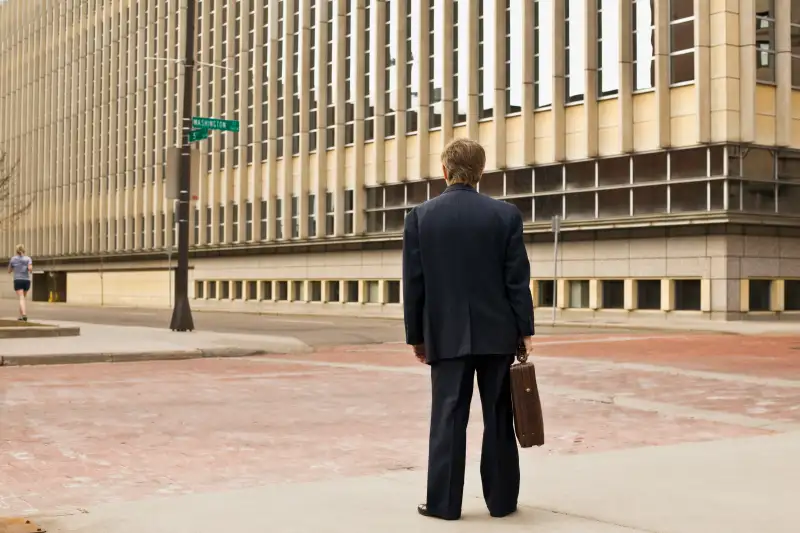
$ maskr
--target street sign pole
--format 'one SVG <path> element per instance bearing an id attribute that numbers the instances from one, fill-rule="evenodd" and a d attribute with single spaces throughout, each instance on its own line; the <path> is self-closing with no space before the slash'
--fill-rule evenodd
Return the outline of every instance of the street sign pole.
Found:
<path id="1" fill-rule="evenodd" d="M 195 330 L 188 295 L 189 239 L 189 211 L 191 176 L 191 144 L 181 136 L 181 155 L 178 167 L 179 177 L 178 222 L 178 251 L 177 268 L 175 276 L 173 311 L 170 330 L 183 332 Z M 183 91 L 183 117 L 191 117 L 193 112 L 192 97 L 194 89 L 195 21 L 195 0 L 186 0 L 186 42 L 185 51 L 186 55 L 183 65 L 184 82 Z"/>
<path id="2" fill-rule="evenodd" d="M 554 257 L 553 266 L 554 270 L 553 275 L 553 297 L 552 320 L 554 326 L 556 323 L 557 297 L 557 274 L 558 252 L 559 242 L 560 224 L 561 220 L 559 214 L 552 217 L 552 230 L 554 234 Z"/>

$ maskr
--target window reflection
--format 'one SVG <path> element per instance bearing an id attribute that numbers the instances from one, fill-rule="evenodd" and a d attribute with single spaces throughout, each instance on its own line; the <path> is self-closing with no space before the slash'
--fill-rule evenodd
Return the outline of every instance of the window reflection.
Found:
<path id="1" fill-rule="evenodd" d="M 633 201 L 634 215 L 653 214 L 662 214 L 667 212 L 667 186 L 648 186 L 633 189 Z"/>
<path id="2" fill-rule="evenodd" d="M 775 165 L 773 153 L 770 150 L 757 148 L 749 148 L 742 153 L 741 160 L 741 176 L 748 178 L 769 181 L 775 180 Z"/>
<path id="3" fill-rule="evenodd" d="M 776 212 L 776 187 L 774 183 L 742 181 L 742 210 L 748 212 L 754 212 L 767 214 Z"/>
<path id="4" fill-rule="evenodd" d="M 619 0 L 598 0 L 598 96 L 607 96 L 617 94 L 619 87 L 619 62 L 620 58 L 619 41 Z"/>
<path id="5" fill-rule="evenodd" d="M 429 97 L 430 101 L 429 112 L 429 129 L 436 129 L 442 127 L 443 97 L 445 72 L 444 67 L 445 44 L 443 28 L 445 24 L 443 2 L 435 0 L 429 0 L 429 56 L 428 60 L 429 70 Z"/>
<path id="6" fill-rule="evenodd" d="M 495 48 L 495 35 L 496 21 L 495 0 L 478 0 L 478 105 L 479 119 L 492 118 L 494 109 L 494 92 L 495 86 L 494 82 L 495 62 L 494 56 Z"/>
<path id="7" fill-rule="evenodd" d="M 586 11 L 585 0 L 566 0 L 565 5 L 565 69 L 566 91 L 566 102 L 577 102 L 583 100 L 585 83 L 584 78 L 586 64 L 585 57 L 585 17 Z"/>
<path id="8" fill-rule="evenodd" d="M 655 54 L 655 33 L 654 10 L 654 0 L 634 0 L 632 5 L 633 43 L 634 83 L 633 90 L 643 90 L 655 88 L 655 66 L 654 62 Z"/>
<path id="9" fill-rule="evenodd" d="M 598 192 L 598 209 L 600 218 L 608 217 L 613 218 L 625 217 L 630 216 L 630 189 L 613 189 Z"/>
<path id="10" fill-rule="evenodd" d="M 534 38 L 535 42 L 534 59 L 534 82 L 536 107 L 540 108 L 552 105 L 552 86 L 553 71 L 552 54 L 553 32 L 552 22 L 553 7 L 552 0 L 535 0 L 534 13 Z"/>
<path id="11" fill-rule="evenodd" d="M 791 50 L 791 72 L 792 86 L 795 88 L 800 88 L 800 2 L 793 0 L 791 3 L 790 28 Z"/>
<path id="12" fill-rule="evenodd" d="M 708 182 L 689 182 L 691 183 L 673 184 L 670 187 L 670 205 L 672 213 L 697 212 L 707 210 L 707 194 Z"/>
<path id="13" fill-rule="evenodd" d="M 419 88 L 419 76 L 420 52 L 419 40 L 416 36 L 420 21 L 420 1 L 406 1 L 406 50 L 407 54 L 405 103 L 406 111 L 406 133 L 416 132 L 418 128 Z"/>
<path id="14" fill-rule="evenodd" d="M 394 2 L 398 0 L 385 0 L 384 5 L 386 23 L 384 36 L 385 48 L 385 87 L 384 104 L 385 126 L 385 137 L 391 137 L 395 135 L 395 96 L 398 90 L 397 81 L 396 62 L 398 54 L 397 29 L 397 25 Z"/>
<path id="15" fill-rule="evenodd" d="M 375 22 L 375 15 L 376 11 L 373 7 L 374 0 L 364 0 L 365 33 L 364 37 L 365 43 L 364 101 L 364 140 L 368 142 L 374 140 L 374 120 L 376 103 L 374 87 L 375 80 L 377 79 L 375 70 L 377 51 L 376 32 L 372 29 L 376 27 Z"/>
<path id="16" fill-rule="evenodd" d="M 565 195 L 566 211 L 565 218 L 569 220 L 583 220 L 595 218 L 595 192 L 584 192 Z"/>
<path id="17" fill-rule="evenodd" d="M 563 216 L 563 195 L 559 194 L 554 195 L 538 196 L 534 198 L 535 214 L 535 221 L 549 221 L 555 216 Z"/>
<path id="18" fill-rule="evenodd" d="M 756 77 L 759 82 L 773 83 L 776 81 L 775 74 L 776 41 L 775 22 L 775 4 L 774 0 L 756 0 L 755 11 L 756 11 L 755 32 L 756 58 Z"/>
<path id="19" fill-rule="evenodd" d="M 468 30 L 469 8 L 469 0 L 453 0 L 453 28 L 452 32 L 453 40 L 453 100 L 454 112 L 453 122 L 455 126 L 466 122 L 466 117 L 468 106 L 468 84 L 467 73 L 469 65 L 469 56 L 468 45 L 469 39 Z"/>
<path id="20" fill-rule="evenodd" d="M 505 42 L 505 52 L 506 114 L 521 113 L 522 103 L 523 75 L 523 37 L 524 33 L 523 0 L 506 0 L 505 18 L 506 37 Z"/>
<path id="21" fill-rule="evenodd" d="M 695 77 L 694 66 L 694 0 L 670 0 L 670 21 L 669 25 L 670 45 L 670 84 L 678 84 L 693 81 Z"/>

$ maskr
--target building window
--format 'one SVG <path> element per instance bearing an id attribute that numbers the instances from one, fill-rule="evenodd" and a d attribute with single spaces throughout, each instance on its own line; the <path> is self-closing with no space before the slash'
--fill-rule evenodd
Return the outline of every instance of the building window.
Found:
<path id="1" fill-rule="evenodd" d="M 453 74 L 452 78 L 453 96 L 453 125 L 459 125 L 465 123 L 468 106 L 468 93 L 469 89 L 468 82 L 469 55 L 468 44 L 470 40 L 468 29 L 469 11 L 469 0 L 453 0 L 452 12 L 453 16 L 452 33 L 452 45 L 453 55 L 452 62 Z"/>
<path id="2" fill-rule="evenodd" d="M 490 119 L 494 113 L 494 93 L 495 87 L 494 78 L 495 62 L 494 58 L 495 48 L 495 0 L 478 0 L 478 55 L 477 59 L 478 67 L 478 119 Z"/>
<path id="3" fill-rule="evenodd" d="M 398 54 L 398 45 L 397 32 L 394 8 L 396 0 L 385 0 L 384 4 L 385 20 L 384 38 L 385 56 L 385 82 L 384 105 L 385 127 L 384 136 L 387 138 L 395 136 L 395 106 L 393 98 L 398 89 L 396 66 Z"/>
<path id="4" fill-rule="evenodd" d="M 233 295 L 233 299 L 238 300 L 242 300 L 244 296 L 243 289 L 244 289 L 244 285 L 243 281 L 233 281 L 234 288 Z"/>
<path id="5" fill-rule="evenodd" d="M 314 302 L 322 302 L 322 286 L 321 281 L 309 281 L 309 289 L 310 293 L 309 297 L 309 301 Z"/>
<path id="6" fill-rule="evenodd" d="M 220 289 L 220 299 L 226 300 L 230 298 L 230 281 L 219 281 Z"/>
<path id="7" fill-rule="evenodd" d="M 670 20 L 669 24 L 670 40 L 670 84 L 678 84 L 693 81 L 695 77 L 694 54 L 694 0 L 670 0 Z"/>
<path id="8" fill-rule="evenodd" d="M 308 237 L 316 237 L 316 196 L 313 194 L 309 194 L 307 198 L 308 204 Z"/>
<path id="9" fill-rule="evenodd" d="M 364 0 L 364 14 L 365 20 L 364 25 L 365 29 L 364 38 L 365 46 L 364 50 L 365 56 L 364 81 L 364 138 L 365 142 L 374 141 L 374 120 L 375 112 L 374 83 L 376 79 L 375 66 L 375 36 L 372 30 L 373 26 L 373 22 L 374 10 L 372 6 L 372 0 Z"/>
<path id="10" fill-rule="evenodd" d="M 753 312 L 767 312 L 772 310 L 772 280 L 749 280 L 749 310 Z"/>
<path id="11" fill-rule="evenodd" d="M 625 283 L 621 280 L 605 280 L 601 282 L 602 300 L 602 309 L 624 309 L 625 299 Z"/>
<path id="12" fill-rule="evenodd" d="M 598 80 L 598 96 L 602 97 L 617 94 L 619 89 L 619 64 L 620 58 L 619 35 L 619 0 L 598 0 L 598 16 L 597 32 L 598 46 L 597 50 Z"/>
<path id="13" fill-rule="evenodd" d="M 261 210 L 260 228 L 261 240 L 267 240 L 269 236 L 268 235 L 268 202 L 265 200 L 261 200 L 260 204 Z"/>
<path id="14" fill-rule="evenodd" d="M 584 100 L 585 74 L 586 63 L 585 58 L 585 16 L 586 12 L 585 5 L 586 0 L 565 0 L 564 8 L 565 12 L 565 80 L 566 84 L 565 91 L 566 103 L 577 102 Z M 552 41 L 548 46 L 552 46 Z"/>
<path id="15" fill-rule="evenodd" d="M 352 145 L 354 142 L 355 104 L 356 90 L 355 86 L 357 73 L 357 61 L 353 60 L 356 49 L 356 41 L 355 37 L 357 30 L 354 26 L 353 0 L 344 0 L 345 10 L 345 33 L 344 38 L 345 50 L 344 81 L 345 103 L 344 113 L 345 133 L 345 145 Z"/>
<path id="16" fill-rule="evenodd" d="M 334 11 L 334 0 L 325 0 L 326 4 L 326 19 L 325 19 L 327 35 L 326 52 L 326 70 L 325 74 L 326 86 L 326 132 L 325 145 L 326 149 L 332 149 L 335 145 L 335 103 L 333 98 L 334 74 L 333 76 L 334 46 L 337 34 Z"/>
<path id="17" fill-rule="evenodd" d="M 444 33 L 440 30 L 445 25 L 443 3 L 434 1 L 429 2 L 428 36 L 429 42 L 428 68 L 429 112 L 429 129 L 436 129 L 441 128 L 442 124 L 444 79 L 444 62 L 445 46 Z"/>
<path id="18" fill-rule="evenodd" d="M 317 63 L 318 58 L 316 40 L 317 33 L 316 22 L 316 0 L 310 0 L 308 25 L 309 29 L 307 34 L 309 42 L 306 48 L 309 50 L 308 76 L 309 82 L 309 101 L 308 106 L 309 118 L 308 127 L 309 151 L 314 152 L 317 148 L 317 132 L 318 100 L 317 77 L 318 70 Z"/>
<path id="19" fill-rule="evenodd" d="M 419 86 L 419 66 L 421 61 L 419 40 L 415 36 L 420 24 L 420 1 L 406 1 L 406 26 L 405 30 L 406 62 L 405 98 L 406 130 L 407 134 L 416 132 L 418 128 Z"/>
<path id="20" fill-rule="evenodd" d="M 220 204 L 218 211 L 218 243 L 225 243 L 225 208 L 224 204 Z"/>
<path id="21" fill-rule="evenodd" d="M 215 281 L 209 281 L 207 282 L 208 288 L 208 298 L 211 299 L 217 299 L 217 282 Z"/>
<path id="22" fill-rule="evenodd" d="M 327 289 L 327 302 L 341 302 L 340 293 L 340 281 L 326 281 Z"/>
<path id="23" fill-rule="evenodd" d="M 579 308 L 584 309 L 589 308 L 589 295 L 590 285 L 588 280 L 571 280 L 569 283 L 569 308 Z"/>
<path id="24" fill-rule="evenodd" d="M 400 287 L 400 281 L 394 280 L 386 281 L 387 303 L 392 304 L 399 304 L 401 292 Z"/>
<path id="25" fill-rule="evenodd" d="M 682 311 L 701 311 L 701 280 L 676 280 L 674 283 L 674 288 L 675 310 Z"/>
<path id="26" fill-rule="evenodd" d="M 276 284 L 276 301 L 288 301 L 288 281 L 277 281 Z"/>
<path id="27" fill-rule="evenodd" d="M 298 196 L 292 196 L 291 203 L 291 214 L 292 234 L 292 238 L 299 238 L 299 198 Z"/>
<path id="28" fill-rule="evenodd" d="M 304 281 L 292 281 L 292 301 L 301 302 L 305 301 L 304 288 Z"/>
<path id="29" fill-rule="evenodd" d="M 792 87 L 796 89 L 800 88 L 800 2 L 791 2 L 791 13 L 790 17 L 791 21 L 790 33 L 791 37 L 791 79 Z"/>
<path id="30" fill-rule="evenodd" d="M 283 219 L 282 198 L 276 198 L 275 203 L 276 214 L 275 235 L 276 239 L 283 239 L 283 225 L 282 223 Z"/>
<path id="31" fill-rule="evenodd" d="M 273 298 L 273 283 L 270 281 L 261 281 L 261 301 L 271 301 Z"/>
<path id="32" fill-rule="evenodd" d="M 254 301 L 258 299 L 257 288 L 257 281 L 247 281 L 247 300 Z"/>
<path id="33" fill-rule="evenodd" d="M 329 191 L 326 194 L 326 220 L 325 218 L 326 225 L 325 229 L 327 237 L 334 235 L 335 229 L 335 209 L 333 193 Z"/>
<path id="34" fill-rule="evenodd" d="M 552 105 L 553 76 L 554 72 L 552 59 L 553 33 L 552 19 L 553 7 L 552 0 L 535 0 L 534 9 L 534 39 L 535 43 L 534 58 L 534 73 L 535 107 L 540 108 Z"/>
<path id="35" fill-rule="evenodd" d="M 345 282 L 345 286 L 346 292 L 345 291 L 346 298 L 345 302 L 352 303 L 359 303 L 359 282 L 356 280 L 349 280 Z"/>
<path id="36" fill-rule="evenodd" d="M 539 280 L 537 283 L 537 296 L 536 307 L 553 307 L 556 300 L 556 285 L 554 280 Z"/>
<path id="37" fill-rule="evenodd" d="M 249 242 L 253 240 L 253 203 L 250 201 L 246 201 L 246 211 L 245 240 Z"/>
<path id="38" fill-rule="evenodd" d="M 345 234 L 354 234 L 354 218 L 355 214 L 354 197 L 354 190 L 349 189 L 345 191 L 345 208 L 344 212 L 345 222 Z"/>
<path id="39" fill-rule="evenodd" d="M 523 64 L 524 60 L 523 51 L 524 23 L 523 9 L 523 0 L 505 0 L 505 80 L 506 114 L 513 114 L 520 113 L 522 108 L 523 74 Z"/>
<path id="40" fill-rule="evenodd" d="M 636 282 L 637 286 L 637 309 L 642 310 L 661 310 L 661 280 L 639 280 Z"/>
<path id="41" fill-rule="evenodd" d="M 195 298 L 198 299 L 204 299 L 204 291 L 205 285 L 203 281 L 196 281 L 195 284 Z"/>
<path id="42" fill-rule="evenodd" d="M 637 91 L 653 89 L 655 85 L 655 35 L 654 0 L 634 0 L 632 4 L 633 46 L 633 65 L 634 71 L 633 90 Z"/>
<path id="43" fill-rule="evenodd" d="M 239 242 L 239 205 L 234 203 L 232 206 L 232 235 L 231 242 Z"/>
<path id="44" fill-rule="evenodd" d="M 284 94 L 285 76 L 285 42 L 284 35 L 285 21 L 284 4 L 283 0 L 278 0 L 277 5 L 277 40 L 273 41 L 277 47 L 277 98 L 276 102 L 277 108 L 277 121 L 276 144 L 277 158 L 283 157 L 284 153 L 284 126 L 285 104 Z"/>
<path id="45" fill-rule="evenodd" d="M 299 78 L 301 50 L 300 49 L 300 2 L 295 1 L 293 4 L 292 25 L 292 55 L 291 59 L 292 87 L 292 122 L 291 126 L 292 138 L 292 154 L 297 156 L 300 152 L 300 83 Z"/>
<path id="46" fill-rule="evenodd" d="M 263 63 L 262 72 L 261 103 L 261 161 L 268 161 L 268 145 L 269 131 L 268 127 L 269 109 L 269 69 L 268 67 L 270 59 L 269 48 L 270 35 L 269 18 L 269 2 L 263 2 L 263 14 L 262 52 Z M 211 56 L 213 58 L 213 49 Z M 262 233 L 262 236 L 267 234 Z"/>
<path id="47" fill-rule="evenodd" d="M 756 77 L 758 82 L 767 83 L 775 83 L 776 79 L 775 74 L 776 41 L 775 20 L 775 4 L 774 0 L 760 0 L 756 5 L 755 37 L 756 53 Z"/>
<path id="48" fill-rule="evenodd" d="M 787 311 L 800 311 L 800 280 L 795 279 L 793 280 L 786 280 L 784 283 L 784 309 Z"/>
<path id="49" fill-rule="evenodd" d="M 365 281 L 365 303 L 380 303 L 381 300 L 380 295 L 380 285 L 378 281 L 373 280 Z"/>
<path id="50" fill-rule="evenodd" d="M 212 244 L 213 229 L 213 225 L 212 210 L 211 206 L 206 206 L 206 233 L 205 240 L 206 244 Z"/>

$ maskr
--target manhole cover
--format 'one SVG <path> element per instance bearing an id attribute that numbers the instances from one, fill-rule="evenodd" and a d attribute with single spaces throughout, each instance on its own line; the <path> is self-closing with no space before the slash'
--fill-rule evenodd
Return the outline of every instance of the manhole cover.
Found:
<path id="1" fill-rule="evenodd" d="M 23 518 L 4 518 L 0 517 L 0 533 L 46 533 L 44 529 L 41 528 L 31 521 L 31 520 Z"/>

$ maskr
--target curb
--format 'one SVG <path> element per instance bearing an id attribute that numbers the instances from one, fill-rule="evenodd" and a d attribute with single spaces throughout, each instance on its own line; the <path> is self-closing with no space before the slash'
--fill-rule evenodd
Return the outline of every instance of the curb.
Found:
<path id="1" fill-rule="evenodd" d="M 555 328 L 574 328 L 597 329 L 618 329 L 648 331 L 698 332 L 705 333 L 711 333 L 733 335 L 740 335 L 763 334 L 763 332 L 751 333 L 740 331 L 730 331 L 705 327 L 698 325 L 673 325 L 630 323 L 612 323 L 580 322 L 558 322 L 554 324 L 550 322 L 541 321 L 537 325 Z"/>
<path id="2" fill-rule="evenodd" d="M 80 328 L 71 326 L 63 327 L 55 327 L 47 325 L 40 326 L 18 327 L 0 328 L 0 339 L 38 338 L 69 337 L 80 336 Z"/>
<path id="3" fill-rule="evenodd" d="M 88 353 L 64 354 L 51 354 L 11 356 L 0 356 L 0 366 L 31 366 L 54 365 L 67 365 L 97 363 L 126 363 L 150 361 L 170 361 L 196 359 L 246 358 L 268 355 L 289 355 L 314 351 L 305 344 L 305 349 L 282 350 L 234 348 L 235 347 L 151 352 Z"/>

